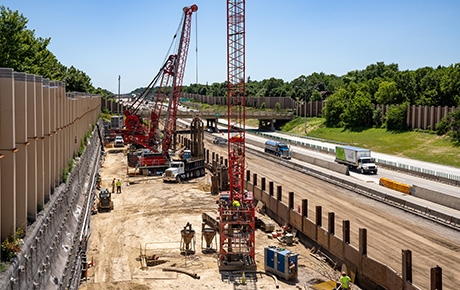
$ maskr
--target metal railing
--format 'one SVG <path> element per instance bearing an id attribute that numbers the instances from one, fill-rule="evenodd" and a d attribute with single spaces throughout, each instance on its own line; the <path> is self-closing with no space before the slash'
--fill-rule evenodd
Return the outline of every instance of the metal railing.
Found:
<path id="1" fill-rule="evenodd" d="M 460 181 L 460 176 L 444 172 L 437 171 L 429 169 L 418 167 L 402 163 L 389 161 L 382 159 L 376 159 L 376 162 L 382 164 L 410 171 L 447 179 L 449 180 Z M 327 152 L 335 153 L 335 149 L 323 146 L 312 144 L 305 141 L 305 142 L 293 140 L 286 138 L 271 135 L 263 132 L 259 132 L 255 130 L 247 130 L 245 131 L 273 139 L 279 140 L 296 144 L 302 146 L 320 150 L 329 151 Z M 295 134 L 283 132 L 281 133 L 285 134 L 312 140 L 337 144 L 344 145 L 350 145 L 347 143 L 339 142 L 323 139 L 311 137 L 307 137 Z"/>

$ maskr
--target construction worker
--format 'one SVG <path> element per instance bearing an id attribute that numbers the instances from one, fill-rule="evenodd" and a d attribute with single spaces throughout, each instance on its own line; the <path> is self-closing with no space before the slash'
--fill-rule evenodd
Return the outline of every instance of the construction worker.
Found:
<path id="1" fill-rule="evenodd" d="M 116 193 L 115 192 L 116 178 L 114 178 L 112 182 L 112 193 Z"/>
<path id="2" fill-rule="evenodd" d="M 100 189 L 101 183 L 101 179 L 100 175 L 98 175 L 97 182 L 97 189 Z"/>
<path id="3" fill-rule="evenodd" d="M 241 206 L 241 205 L 238 200 L 235 199 L 232 204 L 234 208 L 235 206 L 237 209 L 237 211 L 233 214 L 232 219 L 235 220 L 236 220 L 239 214 L 239 210 Z"/>
<path id="4" fill-rule="evenodd" d="M 117 181 L 117 193 L 121 193 L 121 181 L 119 178 Z"/>
<path id="5" fill-rule="evenodd" d="M 342 272 L 342 277 L 340 277 L 340 281 L 341 285 L 339 289 L 351 289 L 350 285 L 351 279 L 349 276 L 347 276 L 345 271 Z"/>

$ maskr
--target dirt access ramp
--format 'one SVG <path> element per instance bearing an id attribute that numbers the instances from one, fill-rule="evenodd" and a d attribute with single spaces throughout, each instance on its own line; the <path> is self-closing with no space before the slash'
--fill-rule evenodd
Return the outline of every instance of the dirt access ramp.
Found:
<path id="1" fill-rule="evenodd" d="M 92 234 L 89 240 L 88 259 L 95 265 L 88 270 L 88 280 L 82 282 L 80 289 L 246 289 L 275 289 L 274 280 L 267 276 L 246 274 L 247 285 L 241 285 L 241 274 L 232 274 L 217 271 L 217 254 L 204 254 L 201 250 L 201 233 L 202 213 L 206 212 L 217 217 L 217 197 L 209 194 L 208 176 L 177 184 L 173 183 L 163 183 L 160 176 L 145 176 L 126 177 L 126 158 L 120 150 L 108 151 L 104 164 L 100 171 L 102 178 L 102 187 L 110 190 L 113 178 L 122 179 L 122 193 L 112 195 L 115 210 L 92 215 Z M 267 233 L 257 230 L 256 235 L 256 260 L 259 270 L 263 271 L 264 255 L 264 247 L 271 245 L 281 246 L 299 254 L 299 271 L 298 280 L 293 282 L 279 281 L 280 289 L 304 289 L 305 285 L 312 285 L 323 281 L 338 280 L 339 274 L 320 258 L 311 255 L 310 250 L 299 244 L 288 247 L 268 237 Z M 187 256 L 181 255 L 179 249 L 181 237 L 180 232 L 189 221 L 195 230 L 196 254 Z M 155 254 L 163 263 L 141 271 L 140 247 L 147 247 L 149 256 Z M 162 271 L 162 267 L 177 267 L 196 273 L 201 279 L 196 279 L 183 274 Z"/>

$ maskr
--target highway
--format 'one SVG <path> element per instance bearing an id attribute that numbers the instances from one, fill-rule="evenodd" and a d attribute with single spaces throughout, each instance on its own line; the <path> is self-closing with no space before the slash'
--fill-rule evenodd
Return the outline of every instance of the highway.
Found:
<path id="1" fill-rule="evenodd" d="M 384 177 L 399 182 L 410 185 L 414 185 L 454 196 L 460 198 L 460 187 L 453 186 L 438 182 L 407 174 L 382 168 L 379 168 L 378 174 L 362 174 L 357 171 L 351 170 L 348 179 L 352 181 L 364 183 L 368 187 L 375 188 L 388 194 L 417 204 L 423 207 L 441 212 L 460 219 L 460 211 L 455 209 L 438 204 L 386 188 L 379 185 L 379 178 Z M 406 164 L 414 166 L 425 166 L 425 168 L 435 169 L 444 172 L 449 172 L 453 174 L 460 174 L 460 169 L 451 167 L 445 166 L 398 157 L 394 157 L 390 155 L 372 152 L 373 157 L 381 158 L 387 160 L 394 160 L 394 162 L 407 162 Z M 335 158 L 333 154 L 322 153 L 318 150 L 312 150 L 307 147 L 291 145 L 291 150 L 298 153 L 327 161 L 334 162 Z M 265 132 L 263 133 L 296 141 L 305 141 L 305 138 L 298 137 L 278 132 Z M 265 143 L 269 138 L 263 136 L 247 133 L 245 139 L 255 141 L 259 143 Z M 221 131 L 227 129 L 225 125 L 226 120 L 221 119 L 219 123 L 218 128 L 221 133 L 211 133 L 213 137 L 220 137 L 227 138 L 226 134 Z M 315 145 L 330 148 L 335 148 L 336 144 L 307 139 L 310 142 L 315 142 Z M 323 171 L 328 171 L 328 174 L 336 175 L 337 173 L 303 162 L 292 160 L 298 163 Z M 245 145 L 261 152 L 265 150 L 261 147 L 247 144 Z M 184 118 L 183 124 L 189 124 L 190 120 Z M 254 128 L 247 127 L 247 129 L 256 129 Z"/>
<path id="2" fill-rule="evenodd" d="M 378 175 L 370 174 L 362 174 L 357 171 L 350 170 L 350 177 L 368 183 L 379 184 L 379 178 L 384 177 L 399 182 L 410 185 L 417 185 L 423 187 L 455 196 L 460 198 L 460 187 L 448 185 L 443 183 L 437 182 L 414 176 L 382 168 L 379 168 Z M 300 146 L 291 146 L 292 151 L 324 160 L 334 162 L 335 156 L 330 154 L 323 153 Z M 450 167 L 404 158 L 408 164 L 424 165 L 424 168 L 435 168 L 442 170 L 451 169 Z M 246 138 L 259 141 L 260 142 L 264 142 L 269 139 L 257 135 L 247 134 Z M 291 136 L 279 133 L 269 133 L 275 136 L 282 136 L 294 140 L 297 138 Z M 373 157 L 379 156 L 386 159 L 389 155 L 372 152 Z M 321 142 L 324 147 L 334 148 L 336 144 Z M 459 171 L 460 175 L 460 170 L 456 168 L 452 168 L 454 170 Z M 400 160 L 397 158 L 393 158 L 393 160 Z"/>
<path id="3" fill-rule="evenodd" d="M 287 192 L 294 192 L 294 208 L 298 207 L 300 200 L 307 199 L 309 207 L 309 218 L 315 218 L 315 206 L 321 206 L 323 210 L 322 218 L 326 221 L 328 212 L 334 212 L 336 217 L 336 232 L 340 237 L 342 220 L 349 220 L 351 225 L 351 244 L 357 248 L 358 228 L 366 228 L 368 232 L 368 255 L 398 271 L 401 269 L 401 249 L 411 249 L 413 257 L 413 282 L 422 289 L 429 289 L 428 280 L 429 268 L 438 265 L 443 268 L 443 286 L 447 289 L 455 289 L 453 285 L 459 285 L 460 277 L 455 273 L 460 265 L 460 231 L 435 223 L 428 219 L 403 211 L 396 207 L 362 195 L 326 181 L 317 178 L 303 172 L 286 167 L 287 160 L 268 157 L 263 153 L 263 149 L 248 143 L 255 136 L 246 133 L 247 144 L 246 169 L 258 175 L 258 179 L 263 177 L 283 187 L 283 200 L 287 200 Z M 403 194 L 372 183 L 368 183 L 355 177 L 329 171 L 328 175 L 338 175 L 345 179 L 368 186 L 395 196 L 408 199 L 412 202 L 417 199 L 412 196 Z M 226 138 L 225 134 L 205 133 L 206 147 L 221 156 L 226 157 L 227 146 L 218 146 L 211 143 L 212 139 L 217 136 Z M 418 199 L 417 203 L 439 210 L 445 210 L 453 215 L 460 216 L 460 212 Z M 291 160 L 313 169 L 312 164 Z M 318 171 L 326 172 L 326 169 L 315 167 Z M 253 154 L 253 149 L 262 153 Z M 308 149 L 307 153 L 317 153 Z"/>

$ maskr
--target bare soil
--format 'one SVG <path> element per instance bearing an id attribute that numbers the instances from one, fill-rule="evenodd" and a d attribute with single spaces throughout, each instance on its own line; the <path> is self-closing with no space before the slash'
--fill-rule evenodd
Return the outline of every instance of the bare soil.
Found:
<path id="1" fill-rule="evenodd" d="M 163 183 L 160 176 L 143 176 L 127 177 L 126 172 L 126 158 L 120 150 L 111 149 L 106 155 L 106 159 L 100 171 L 102 178 L 102 187 L 111 190 L 111 181 L 115 178 L 122 180 L 122 193 L 112 195 L 115 210 L 92 215 L 92 234 L 89 240 L 88 260 L 93 262 L 93 266 L 89 269 L 87 280 L 82 282 L 80 289 L 220 289 L 274 289 L 274 280 L 267 276 L 246 274 L 247 285 L 241 285 L 241 274 L 219 273 L 217 266 L 217 254 L 204 254 L 201 249 L 201 215 L 205 212 L 217 218 L 217 197 L 209 194 L 210 184 L 207 176 L 178 184 L 172 183 Z M 280 289 L 298 289 L 307 285 L 312 285 L 323 281 L 338 280 L 339 272 L 331 268 L 321 256 L 311 255 L 311 250 L 298 243 L 291 246 L 282 245 L 278 240 L 269 238 L 267 233 L 257 230 L 256 235 L 256 260 L 259 270 L 263 270 L 263 248 L 270 245 L 280 246 L 299 254 L 298 280 L 290 282 L 279 280 Z M 181 231 L 189 221 L 196 232 L 195 255 L 182 255 L 180 251 Z M 147 254 L 158 256 L 163 263 L 141 271 L 140 248 L 147 248 Z M 162 267 L 175 267 L 191 271 L 199 275 L 199 280 L 180 273 L 162 271 Z"/>
<path id="2" fill-rule="evenodd" d="M 88 281 L 83 283 L 81 289 L 176 289 L 188 287 L 198 289 L 274 289 L 273 279 L 264 276 L 248 279 L 248 285 L 240 285 L 241 276 L 225 276 L 217 270 L 216 254 L 203 254 L 200 247 L 201 231 L 201 216 L 203 212 L 216 213 L 216 197 L 209 194 L 205 177 L 180 184 L 164 184 L 160 177 L 126 177 L 126 157 L 121 153 L 108 154 L 104 166 L 101 170 L 104 187 L 110 188 L 110 183 L 114 176 L 123 180 L 122 194 L 113 194 L 115 210 L 108 213 L 100 213 L 92 217 L 92 229 L 88 257 L 94 261 L 94 267 L 90 268 Z M 368 256 L 387 264 L 397 272 L 401 271 L 402 249 L 412 250 L 413 272 L 413 282 L 422 289 L 429 289 L 430 268 L 437 265 L 442 267 L 444 289 L 455 289 L 460 283 L 460 233 L 413 215 L 276 164 L 248 154 L 246 159 L 248 169 L 274 183 L 283 186 L 283 200 L 287 200 L 287 194 L 292 190 L 295 194 L 295 209 L 302 199 L 309 199 L 309 217 L 314 217 L 315 206 L 323 206 L 323 224 L 327 224 L 327 212 L 335 212 L 337 236 L 342 237 L 342 220 L 351 220 L 351 245 L 358 247 L 358 228 L 366 228 L 368 236 Z M 319 282 L 337 279 L 339 273 L 310 255 L 310 250 L 301 245 L 286 248 L 300 254 L 299 279 L 295 282 L 280 281 L 280 289 L 294 289 Z M 185 257 L 179 254 L 180 231 L 189 221 L 196 231 L 196 255 Z M 153 267 L 148 270 L 140 270 L 139 251 L 147 243 L 166 263 Z M 256 256 L 259 269 L 263 270 L 263 247 L 270 245 L 281 245 L 258 229 L 256 233 Z M 174 265 L 195 272 L 202 278 L 198 281 L 186 275 L 160 271 L 161 267 Z M 226 156 L 227 147 L 220 147 L 207 142 L 205 146 L 212 149 L 221 156 Z"/>

